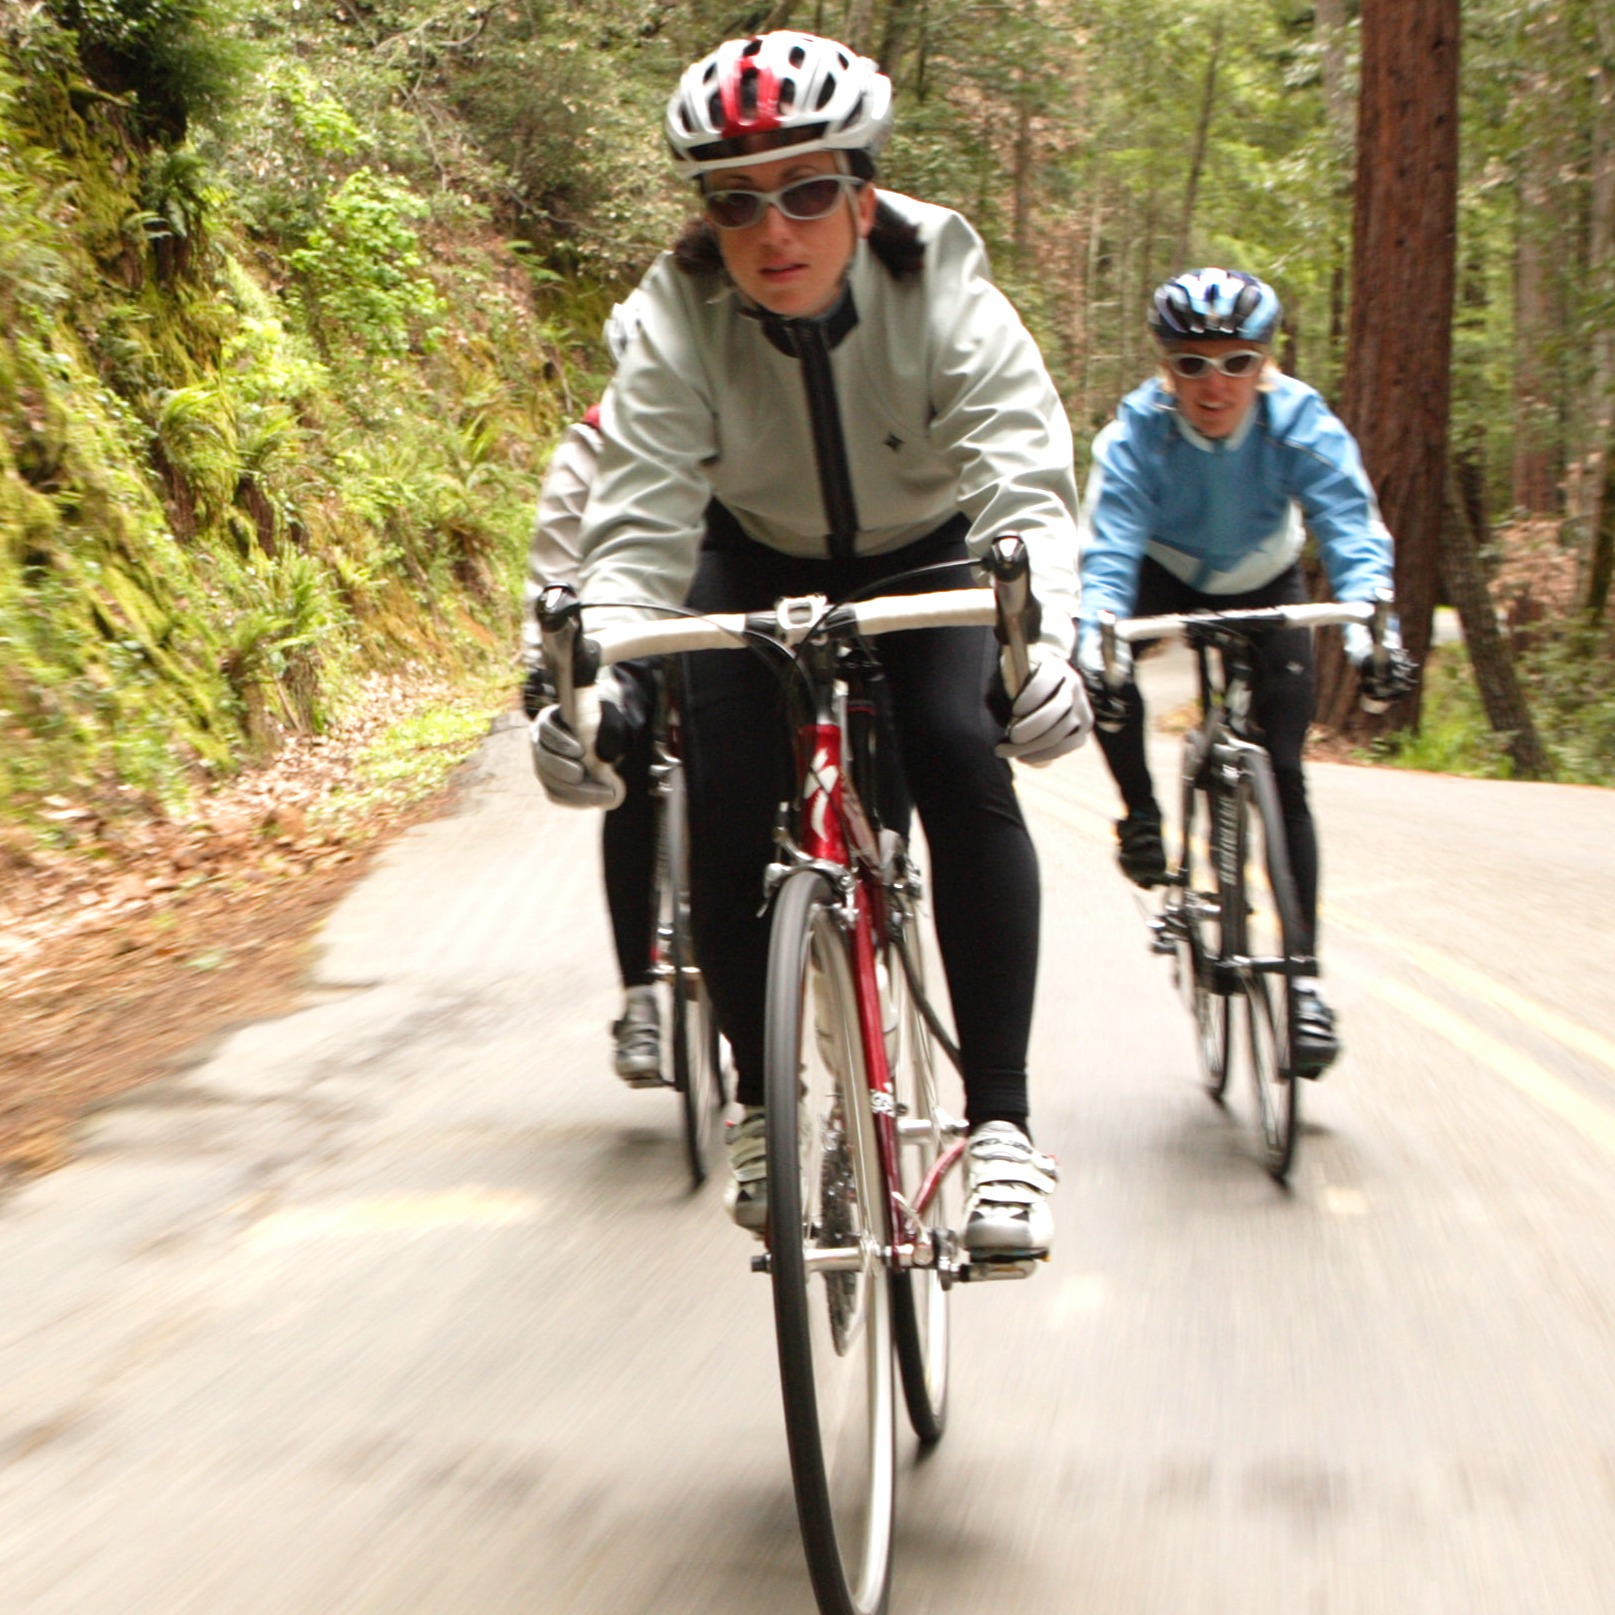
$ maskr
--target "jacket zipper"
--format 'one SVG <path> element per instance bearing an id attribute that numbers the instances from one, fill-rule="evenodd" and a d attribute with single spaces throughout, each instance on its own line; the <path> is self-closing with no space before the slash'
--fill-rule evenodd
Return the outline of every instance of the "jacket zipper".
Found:
<path id="1" fill-rule="evenodd" d="M 831 350 L 822 324 L 803 322 L 790 327 L 805 386 L 821 495 L 829 528 L 829 552 L 834 560 L 853 557 L 859 523 L 831 364 Z"/>

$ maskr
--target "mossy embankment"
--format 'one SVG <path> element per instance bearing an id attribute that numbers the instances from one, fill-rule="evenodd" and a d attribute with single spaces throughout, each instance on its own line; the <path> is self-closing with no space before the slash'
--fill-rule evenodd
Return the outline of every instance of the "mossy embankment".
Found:
<path id="1" fill-rule="evenodd" d="M 514 644 L 514 584 L 540 469 L 555 430 L 590 388 L 589 354 L 541 304 L 546 292 L 498 227 L 495 210 L 468 187 L 426 183 L 294 56 L 231 57 L 238 116 L 226 161 L 156 94 L 157 69 L 124 91 L 111 71 L 87 69 L 85 40 L 45 10 L 0 8 L 0 820 L 14 839 L 41 828 L 40 803 L 64 795 L 110 812 L 178 805 L 196 786 L 273 752 L 283 734 L 320 728 L 359 673 L 414 660 L 481 675 Z M 208 86 L 193 55 L 161 67 L 199 99 Z"/>

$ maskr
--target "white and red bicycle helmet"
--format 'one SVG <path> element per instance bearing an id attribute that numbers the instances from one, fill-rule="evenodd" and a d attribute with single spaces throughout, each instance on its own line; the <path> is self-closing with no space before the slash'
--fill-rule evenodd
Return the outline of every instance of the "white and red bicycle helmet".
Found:
<path id="1" fill-rule="evenodd" d="M 796 152 L 863 151 L 874 157 L 884 144 L 892 125 L 892 85 L 875 62 L 834 41 L 804 32 L 784 30 L 726 42 L 685 71 L 668 105 L 665 132 L 676 168 L 687 179 L 756 162 L 778 147 Z"/>

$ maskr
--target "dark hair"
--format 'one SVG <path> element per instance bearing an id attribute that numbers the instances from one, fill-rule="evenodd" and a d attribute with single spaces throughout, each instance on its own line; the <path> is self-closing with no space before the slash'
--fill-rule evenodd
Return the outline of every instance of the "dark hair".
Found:
<path id="1" fill-rule="evenodd" d="M 916 224 L 904 218 L 883 199 L 878 204 L 868 240 L 872 252 L 897 282 L 902 283 L 918 278 L 924 265 L 925 247 Z M 716 230 L 705 217 L 695 216 L 686 223 L 671 249 L 676 266 L 691 277 L 719 276 L 724 272 Z M 854 171 L 858 171 L 858 157 L 868 161 L 864 153 L 854 152 Z"/>

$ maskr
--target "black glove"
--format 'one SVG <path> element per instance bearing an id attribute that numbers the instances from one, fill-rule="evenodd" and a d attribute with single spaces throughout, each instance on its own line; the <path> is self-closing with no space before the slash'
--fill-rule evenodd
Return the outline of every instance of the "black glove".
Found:
<path id="1" fill-rule="evenodd" d="M 1107 733 L 1117 733 L 1126 725 L 1127 705 L 1123 690 L 1112 688 L 1103 676 L 1095 676 L 1085 670 L 1083 676 L 1096 727 Z"/>
<path id="2" fill-rule="evenodd" d="M 1377 666 L 1371 655 L 1360 666 L 1360 698 L 1366 710 L 1382 713 L 1394 702 L 1412 691 L 1417 681 L 1418 665 L 1409 653 L 1399 646 L 1387 648 L 1383 664 Z"/>

